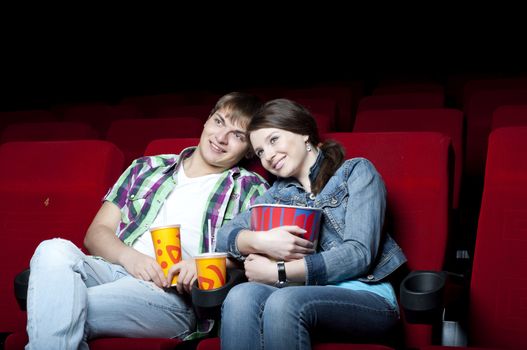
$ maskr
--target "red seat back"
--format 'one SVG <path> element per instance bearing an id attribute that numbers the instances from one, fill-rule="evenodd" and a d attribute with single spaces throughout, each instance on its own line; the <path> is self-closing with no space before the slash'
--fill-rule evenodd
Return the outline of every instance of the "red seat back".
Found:
<path id="1" fill-rule="evenodd" d="M 95 104 L 83 104 L 67 106 L 62 111 L 64 121 L 78 121 L 88 123 L 101 135 L 105 135 L 112 121 L 122 119 L 144 118 L 143 114 L 139 109 L 132 105 L 110 105 L 93 103 Z"/>
<path id="2" fill-rule="evenodd" d="M 204 121 L 208 119 L 212 110 L 211 106 L 215 104 L 211 104 L 209 105 L 186 105 L 172 106 L 162 107 L 153 113 L 153 117 L 160 118 L 172 118 L 189 117 L 198 118 Z"/>
<path id="3" fill-rule="evenodd" d="M 162 154 L 178 154 L 184 149 L 193 146 L 197 146 L 201 140 L 198 138 L 168 138 L 166 139 L 156 139 L 151 141 L 147 146 L 144 152 L 144 156 L 150 156 Z"/>
<path id="4" fill-rule="evenodd" d="M 200 138 L 204 123 L 200 118 L 180 117 L 182 118 L 166 118 L 144 119 L 130 119 L 116 120 L 111 124 L 106 137 L 107 140 L 117 145 L 123 152 L 125 156 L 125 163 L 129 164 L 136 158 L 141 157 L 149 142 L 155 139 L 183 137 L 185 138 L 194 137 Z"/>
<path id="5" fill-rule="evenodd" d="M 413 270 L 433 270 L 438 271 L 443 269 L 447 241 L 449 216 L 448 185 L 448 153 L 450 138 L 442 134 L 433 132 L 394 132 L 392 133 L 340 133 L 326 134 L 325 137 L 339 141 L 346 149 L 347 157 L 363 157 L 369 159 L 375 166 L 385 181 L 387 192 L 387 227 L 403 250 L 408 259 L 408 267 Z M 432 339 L 431 326 L 421 325 L 405 324 L 405 334 L 406 346 L 414 347 L 431 344 Z"/>
<path id="6" fill-rule="evenodd" d="M 99 135 L 97 131 L 88 124 L 83 122 L 50 122 L 19 123 L 8 125 L 2 133 L 0 138 L 1 142 L 14 141 L 35 141 L 68 140 L 93 139 L 97 139 Z"/>
<path id="7" fill-rule="evenodd" d="M 492 117 L 491 130 L 493 130 L 501 127 L 520 126 L 527 126 L 527 104 L 523 105 L 507 105 L 499 107 L 494 110 Z"/>
<path id="8" fill-rule="evenodd" d="M 423 108 L 440 108 L 444 107 L 444 93 L 440 92 L 406 92 L 408 93 L 403 93 L 380 95 L 375 95 L 363 97 L 359 102 L 358 108 L 358 112 L 366 110 L 377 109 L 400 109 Z"/>
<path id="9" fill-rule="evenodd" d="M 459 208 L 459 198 L 462 176 L 463 154 L 463 115 L 461 111 L 454 109 L 439 108 L 435 109 L 394 109 L 372 110 L 362 111 L 357 114 L 353 131 L 365 132 L 400 131 L 433 131 L 443 133 L 451 138 L 454 156 L 452 199 L 452 204 L 453 208 Z"/>
<path id="10" fill-rule="evenodd" d="M 101 205 L 101 199 L 118 177 L 123 169 L 123 156 L 116 146 L 105 141 L 95 140 L 36 142 L 11 142 L 0 145 L 0 161 L 4 166 L 4 171 L 0 172 L 0 239 L 3 243 L 0 265 L 2 269 L 0 280 L 0 332 L 12 331 L 25 326 L 25 315 L 18 309 L 13 290 L 13 278 L 20 272 L 28 267 L 31 256 L 39 243 L 46 239 L 61 237 L 73 241 L 77 246 L 82 247 L 86 230 Z"/>
<path id="11" fill-rule="evenodd" d="M 465 173 L 470 176 L 482 177 L 484 173 L 488 138 L 491 130 L 491 125 L 492 115 L 495 109 L 504 105 L 516 105 L 527 104 L 527 87 L 523 89 L 498 89 L 473 91 L 464 107 L 467 121 L 467 131 L 465 165 Z"/>
<path id="12" fill-rule="evenodd" d="M 514 128 L 500 128 L 491 133 L 489 140 L 484 187 L 477 234 L 470 291 L 470 331 L 469 341 L 472 346 L 492 346 L 507 349 L 527 349 L 527 337 L 525 333 L 527 326 L 527 279 L 525 272 L 527 261 L 525 254 L 527 247 L 527 231 L 526 226 L 527 206 L 527 126 Z"/>

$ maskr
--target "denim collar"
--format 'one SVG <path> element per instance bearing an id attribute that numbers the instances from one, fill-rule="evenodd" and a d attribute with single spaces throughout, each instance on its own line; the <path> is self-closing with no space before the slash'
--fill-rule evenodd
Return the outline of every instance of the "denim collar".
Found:
<path id="1" fill-rule="evenodd" d="M 314 164 L 310 168 L 309 173 L 309 177 L 311 184 L 313 184 L 320 171 L 321 166 L 325 158 L 322 151 L 317 147 L 318 154 Z M 280 178 L 280 184 L 277 186 L 281 187 L 296 186 L 302 188 L 302 187 L 296 178 L 292 177 L 287 178 Z"/>

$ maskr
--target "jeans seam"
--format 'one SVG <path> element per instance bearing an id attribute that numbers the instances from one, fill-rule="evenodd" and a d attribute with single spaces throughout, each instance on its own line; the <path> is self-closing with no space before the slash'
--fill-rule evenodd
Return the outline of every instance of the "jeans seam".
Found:
<path id="1" fill-rule="evenodd" d="M 264 321 L 263 316 L 265 308 L 265 304 L 267 300 L 267 299 L 263 301 L 265 302 L 260 303 L 259 310 L 259 322 L 260 344 L 260 348 L 263 349 L 264 349 Z"/>

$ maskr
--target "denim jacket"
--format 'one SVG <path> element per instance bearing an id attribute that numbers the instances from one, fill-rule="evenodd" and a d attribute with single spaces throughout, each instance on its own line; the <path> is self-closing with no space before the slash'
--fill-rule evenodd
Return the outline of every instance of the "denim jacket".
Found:
<path id="1" fill-rule="evenodd" d="M 386 204 L 386 191 L 383 180 L 371 162 L 363 158 L 355 158 L 345 161 L 330 179 L 320 193 L 315 196 L 306 192 L 295 178 L 278 178 L 269 190 L 255 200 L 254 204 L 271 203 L 313 207 L 324 209 L 317 252 L 304 258 L 306 267 L 306 285 L 327 285 L 349 280 L 358 280 L 368 283 L 379 282 L 388 276 L 407 260 L 403 252 L 390 235 L 382 233 Z M 219 230 L 217 240 L 217 251 L 228 251 L 231 256 L 240 260 L 244 259 L 236 245 L 237 236 L 242 229 L 250 229 L 250 211 L 240 214 Z M 316 161 L 310 170 L 310 178 L 313 183 L 324 159 L 324 154 L 320 151 Z"/>

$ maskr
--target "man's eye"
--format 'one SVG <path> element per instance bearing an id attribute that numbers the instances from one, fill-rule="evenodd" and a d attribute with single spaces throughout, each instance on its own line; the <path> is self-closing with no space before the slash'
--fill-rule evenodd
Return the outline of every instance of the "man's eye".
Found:
<path id="1" fill-rule="evenodd" d="M 217 125 L 221 125 L 222 123 L 220 119 L 219 118 L 215 118 L 214 120 L 216 124 Z"/>

